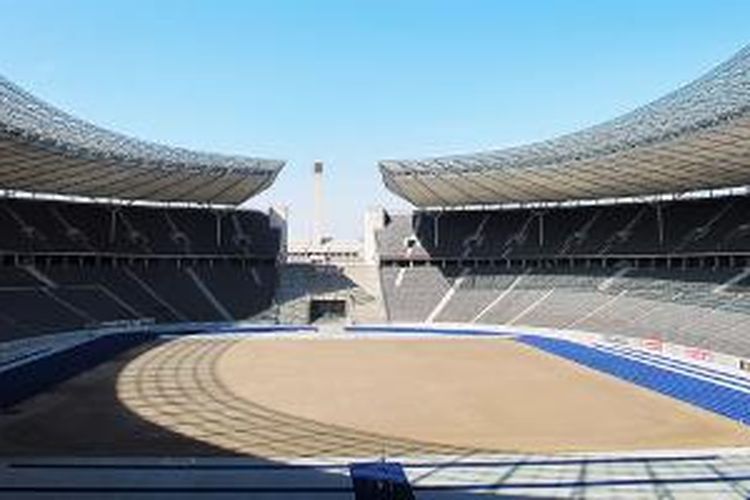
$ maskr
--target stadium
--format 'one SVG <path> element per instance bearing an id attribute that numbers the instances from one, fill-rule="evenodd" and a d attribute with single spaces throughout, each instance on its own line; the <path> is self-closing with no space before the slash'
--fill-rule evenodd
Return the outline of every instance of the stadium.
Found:
<path id="1" fill-rule="evenodd" d="M 414 206 L 408 214 L 373 208 L 366 214 L 362 247 L 325 239 L 318 228 L 310 243 L 291 245 L 284 208 L 254 211 L 240 205 L 272 186 L 285 161 L 199 152 L 143 141 L 84 122 L 0 77 L 0 409 L 0 498 L 169 498 L 470 499 L 496 495 L 518 498 L 746 498 L 750 493 L 750 152 L 750 46 L 706 74 L 656 101 L 609 121 L 556 139 L 506 149 L 413 160 L 383 159 L 378 166 L 385 187 Z M 322 204 L 323 163 L 313 168 L 316 201 Z"/>

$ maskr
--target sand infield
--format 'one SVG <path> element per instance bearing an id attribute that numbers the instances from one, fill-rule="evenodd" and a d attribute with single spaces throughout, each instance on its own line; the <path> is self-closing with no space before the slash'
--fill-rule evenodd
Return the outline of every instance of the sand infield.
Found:
<path id="1" fill-rule="evenodd" d="M 409 455 L 492 453 L 543 453 L 750 446 L 750 430 L 736 422 L 506 339 L 434 338 L 300 339 L 296 338 L 250 339 L 217 337 L 171 340 L 136 349 L 22 404 L 0 416 L 0 455 L 240 455 L 271 458 Z"/>
<path id="2" fill-rule="evenodd" d="M 281 412 L 329 424 L 386 435 L 471 448 L 533 452 L 728 446 L 750 443 L 750 430 L 722 417 L 506 339 L 379 338 L 368 340 L 272 341 L 239 343 L 224 354 L 217 367 L 218 376 L 235 395 Z"/>

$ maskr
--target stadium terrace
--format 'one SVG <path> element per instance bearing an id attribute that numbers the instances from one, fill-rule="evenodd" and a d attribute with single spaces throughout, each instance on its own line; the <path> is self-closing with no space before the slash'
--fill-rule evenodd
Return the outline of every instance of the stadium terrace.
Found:
<path id="1" fill-rule="evenodd" d="M 283 161 L 204 153 L 146 142 L 100 128 L 61 111 L 37 98 L 0 76 L 0 186 L 6 190 L 105 198 L 167 202 L 189 202 L 236 205 L 269 187 L 283 165 Z"/>
<path id="2" fill-rule="evenodd" d="M 747 498 L 750 488 L 750 45 L 705 76 L 651 104 L 609 122 L 553 140 L 504 150 L 421 160 L 386 160 L 379 164 L 385 186 L 417 207 L 406 214 L 375 208 L 366 212 L 362 240 L 338 241 L 324 233 L 324 163 L 313 163 L 313 237 L 305 241 L 288 242 L 286 209 L 250 210 L 238 205 L 273 185 L 283 161 L 194 152 L 133 139 L 74 118 L 0 78 L 0 401 L 0 499 L 73 498 L 315 498 L 321 500 L 477 500 L 487 494 L 528 498 Z"/>
<path id="3" fill-rule="evenodd" d="M 656 101 L 617 118 L 581 131 L 542 142 L 502 150 L 415 160 L 386 160 L 379 162 L 384 184 L 393 192 L 419 207 L 465 206 L 531 202 L 556 202 L 653 195 L 750 185 L 750 45 L 704 76 Z"/>

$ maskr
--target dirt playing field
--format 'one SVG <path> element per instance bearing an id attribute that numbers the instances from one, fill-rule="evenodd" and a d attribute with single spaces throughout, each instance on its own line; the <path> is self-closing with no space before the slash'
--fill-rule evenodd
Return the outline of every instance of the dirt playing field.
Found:
<path id="1" fill-rule="evenodd" d="M 56 390 L 23 403 L 14 411 L 0 416 L 0 453 L 181 455 L 238 454 L 262 457 L 343 456 L 418 454 L 470 454 L 476 452 L 544 452 L 690 448 L 750 445 L 749 429 L 724 418 L 505 339 L 374 338 L 370 339 L 241 339 L 199 338 L 169 342 L 133 352 L 71 381 Z"/>
<path id="2" fill-rule="evenodd" d="M 238 396 L 281 412 L 321 422 L 391 436 L 472 448 L 535 451 L 630 449 L 750 444 L 750 430 L 713 414 L 509 340 L 492 339 L 421 339 L 397 339 L 245 342 L 228 351 L 218 364 L 218 377 Z"/>

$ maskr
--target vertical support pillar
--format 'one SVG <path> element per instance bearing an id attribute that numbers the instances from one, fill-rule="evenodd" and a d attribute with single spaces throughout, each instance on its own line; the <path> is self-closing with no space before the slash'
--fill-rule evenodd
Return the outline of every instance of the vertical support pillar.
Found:
<path id="1" fill-rule="evenodd" d="M 433 223 L 433 248 L 439 248 L 440 240 L 439 230 L 440 226 L 439 223 L 440 212 L 435 212 L 433 219 L 432 217 Z"/>
<path id="2" fill-rule="evenodd" d="M 363 257 L 366 262 L 375 264 L 379 262 L 379 257 L 376 239 L 376 233 L 385 227 L 386 213 L 382 207 L 374 207 L 368 209 L 365 214 L 364 224 Z"/>
<path id="3" fill-rule="evenodd" d="M 278 205 L 270 208 L 268 212 L 270 226 L 278 231 L 279 240 L 279 244 L 277 260 L 280 263 L 286 263 L 288 250 L 288 223 L 289 211 L 287 206 L 283 205 Z"/>
<path id="4" fill-rule="evenodd" d="M 116 234 L 117 216 L 119 211 L 119 207 L 113 207 L 110 213 L 110 222 L 109 241 L 110 245 L 114 245 L 116 240 Z"/>
<path id="5" fill-rule="evenodd" d="M 659 246 L 662 247 L 664 246 L 664 228 L 663 217 L 662 204 L 658 202 L 656 204 L 657 219 L 658 229 L 658 236 Z"/>
<path id="6" fill-rule="evenodd" d="M 222 237 L 222 217 L 221 213 L 217 211 L 218 212 L 214 212 L 216 224 L 215 236 L 216 238 L 216 244 L 217 248 L 221 247 Z"/>
<path id="7" fill-rule="evenodd" d="M 544 248 L 544 212 L 542 211 L 538 213 L 539 226 L 538 239 L 539 248 L 542 249 Z"/>

